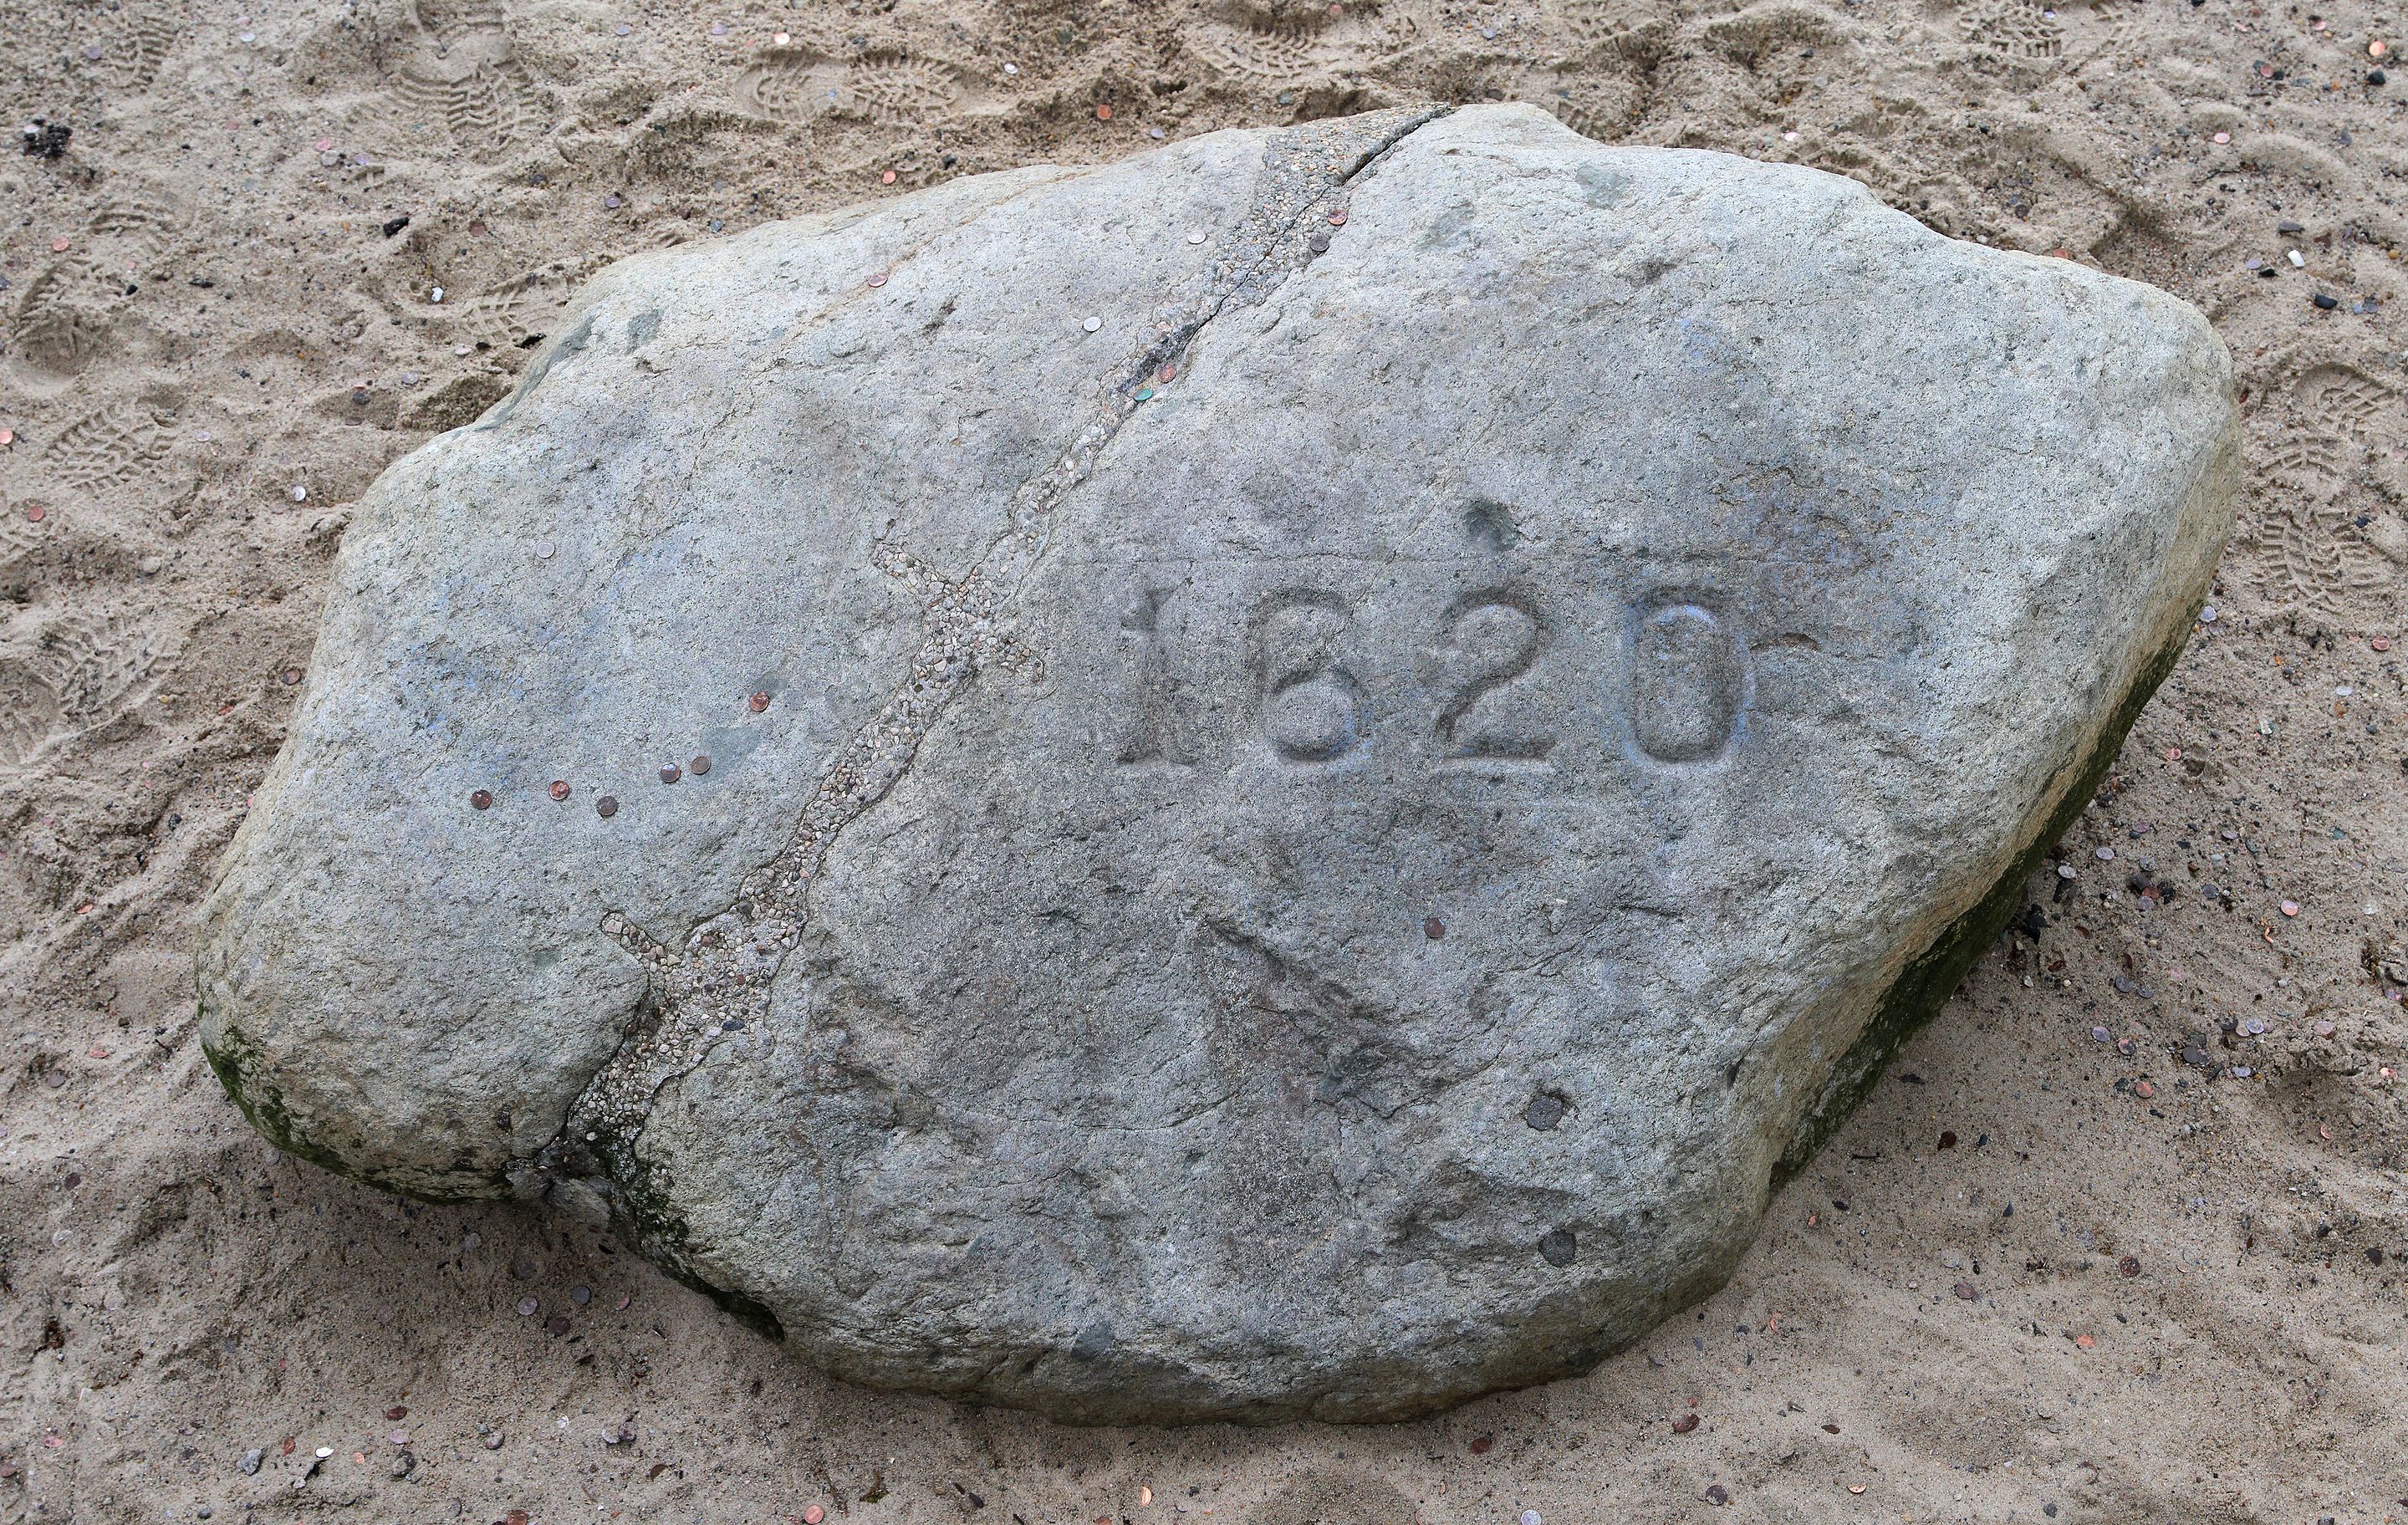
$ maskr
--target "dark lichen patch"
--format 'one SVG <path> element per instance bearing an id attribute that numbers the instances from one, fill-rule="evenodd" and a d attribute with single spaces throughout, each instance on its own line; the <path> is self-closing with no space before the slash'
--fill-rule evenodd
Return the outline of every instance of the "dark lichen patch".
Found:
<path id="1" fill-rule="evenodd" d="M 433 1191 L 363 1166 L 351 1157 L 306 1134 L 276 1091 L 262 1079 L 257 1050 L 231 1029 L 222 1030 L 216 1043 L 203 1043 L 203 1054 L 224 1090 L 254 1129 L 279 1149 L 337 1175 L 421 1201 L 438 1202 L 487 1200 L 510 1195 L 510 1183 L 500 1170 L 489 1170 L 480 1174 L 474 1161 L 457 1161 L 449 1178 L 478 1181 L 476 1188 Z"/>
<path id="2" fill-rule="evenodd" d="M 1923 953 L 1909 963 L 1885 996 L 1870 1024 L 1838 1063 L 1821 1099 L 1808 1114 L 1772 1171 L 1770 1187 L 1775 1191 L 1811 1161 L 1848 1115 L 1868 1096 L 1899 1049 L 1941 1011 L 1983 950 L 1995 940 L 2020 905 L 2024 887 L 2052 847 L 2072 827 L 2119 755 L 2129 729 L 2183 652 L 2191 622 L 2186 618 L 2175 639 L 2145 663 L 2048 821 L 1981 901 L 1948 925 Z"/>

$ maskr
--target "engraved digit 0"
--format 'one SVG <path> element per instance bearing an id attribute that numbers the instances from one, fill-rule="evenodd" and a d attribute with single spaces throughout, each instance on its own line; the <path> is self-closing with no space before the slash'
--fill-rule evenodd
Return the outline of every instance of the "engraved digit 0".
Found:
<path id="1" fill-rule="evenodd" d="M 1449 610 L 1440 626 L 1454 669 L 1468 662 L 1471 669 L 1437 716 L 1436 734 L 1451 757 L 1526 760 L 1543 758 L 1553 745 L 1551 737 L 1501 728 L 1494 719 L 1484 723 L 1473 712 L 1488 696 L 1531 671 L 1545 642 L 1544 625 L 1526 598 L 1512 591 L 1491 589 L 1465 596 Z"/>
<path id="2" fill-rule="evenodd" d="M 1271 595 L 1257 613 L 1255 644 L 1265 737 L 1282 759 L 1295 765 L 1334 762 L 1362 743 L 1360 691 L 1352 675 L 1336 658 L 1336 645 L 1350 623 L 1351 610 L 1338 596 L 1319 591 L 1291 591 Z"/>
<path id="3" fill-rule="evenodd" d="M 1712 760 L 1723 755 L 1741 727 L 1748 686 L 1745 648 L 1726 623 L 1695 592 L 1663 591 L 1650 596 L 1632 607 L 1628 626 L 1627 675 L 1629 738 L 1641 753 L 1660 763 L 1685 764 Z"/>

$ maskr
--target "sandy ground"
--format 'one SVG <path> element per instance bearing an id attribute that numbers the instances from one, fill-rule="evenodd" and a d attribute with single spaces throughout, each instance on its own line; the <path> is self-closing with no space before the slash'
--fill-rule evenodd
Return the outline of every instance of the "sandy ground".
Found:
<path id="1" fill-rule="evenodd" d="M 2400 310 L 2408 76 L 2370 84 L 2371 42 L 2408 43 L 2398 6 L 2268 7 L 2221 0 L 1765 1 L 1743 9 L 1597 0 L 1282 6 L 1270 0 L 895 0 L 853 6 L 408 0 L 0 0 L 0 73 L 13 119 L 73 129 L 63 152 L 0 159 L 0 1519 L 296 1521 L 853 1520 L 1371 1522 L 1751 1520 L 2408 1521 L 2408 1351 L 2402 1347 L 2408 865 L 2401 597 L 2408 560 L 2408 339 Z M 498 397 L 576 281 L 615 255 L 1008 165 L 1124 156 L 1154 139 L 1430 97 L 1532 99 L 1600 138 L 1713 147 L 1831 168 L 1946 233 L 2069 256 L 2171 287 L 2214 316 L 2245 385 L 2250 485 L 2214 608 L 2092 812 L 2032 889 L 2053 924 L 2003 941 L 1821 1159 L 1776 1201 L 1764 1238 L 1727 1290 L 1590 1375 L 1401 1428 L 1087 1431 L 823 1380 L 595 1235 L 523 1210 L 408 1205 L 273 1155 L 234 1115 L 198 1054 L 188 970 L 193 911 L 284 729 L 349 503 L 385 463 Z"/>

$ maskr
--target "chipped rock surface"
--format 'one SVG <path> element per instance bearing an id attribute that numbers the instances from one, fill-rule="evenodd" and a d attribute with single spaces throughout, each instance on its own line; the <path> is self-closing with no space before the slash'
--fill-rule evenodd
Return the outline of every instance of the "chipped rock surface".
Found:
<path id="1" fill-rule="evenodd" d="M 356 509 L 296 724 L 208 905 L 198 960 L 207 1047 L 227 1086 L 272 1139 L 330 1168 L 425 1197 L 531 1196 L 596 1216 L 838 1374 L 1101 1420 L 1398 1417 L 1582 1369 L 1727 1276 L 1768 1200 L 1986 942 L 2184 639 L 2231 517 L 2236 434 L 2226 353 L 2190 308 L 2086 267 L 1943 240 L 1839 178 L 1697 151 L 1602 148 L 1521 107 L 1211 135 L 1116 166 L 1010 172 L 618 265 L 596 280 L 508 401 L 392 467 Z"/>

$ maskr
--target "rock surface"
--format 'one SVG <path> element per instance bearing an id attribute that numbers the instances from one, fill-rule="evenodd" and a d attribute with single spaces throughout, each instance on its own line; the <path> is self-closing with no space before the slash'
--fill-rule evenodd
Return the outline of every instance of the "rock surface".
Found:
<path id="1" fill-rule="evenodd" d="M 198 959 L 206 1044 L 226 1086 L 272 1139 L 330 1168 L 426 1197 L 541 1196 L 624 1232 L 841 1376 L 1024 1404 L 1076 1420 L 1398 1417 L 1583 1368 L 1727 1276 L 1768 1200 L 1996 930 L 2179 646 L 2230 520 L 2237 437 L 2226 355 L 2196 312 L 2146 286 L 1938 237 L 1842 179 L 1695 151 L 1604 149 L 1519 108 L 1211 136 L 1111 167 L 1014 172 L 618 265 L 597 280 L 506 403 L 391 468 L 356 509 L 295 727 L 208 906 Z"/>

